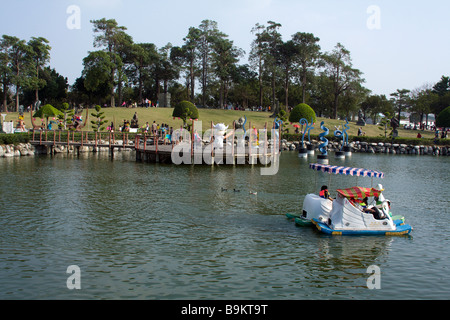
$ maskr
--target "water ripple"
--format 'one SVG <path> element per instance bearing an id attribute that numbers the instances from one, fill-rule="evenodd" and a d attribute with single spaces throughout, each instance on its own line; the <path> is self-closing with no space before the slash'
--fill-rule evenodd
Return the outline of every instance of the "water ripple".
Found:
<path id="1" fill-rule="evenodd" d="M 0 201 L 0 281 L 2 288 L 1 299 L 386 299 L 445 299 L 450 281 L 447 276 L 449 258 L 442 254 L 449 245 L 448 182 L 448 158 L 396 156 L 396 168 L 388 155 L 353 155 L 345 164 L 376 168 L 387 173 L 383 182 L 396 214 L 404 214 L 415 229 L 411 237 L 330 237 L 308 228 L 298 228 L 284 217 L 285 212 L 298 212 L 305 194 L 314 191 L 314 186 L 329 182 L 330 177 L 316 177 L 298 158 L 295 153 L 284 153 L 278 176 L 260 177 L 258 167 L 184 167 L 138 164 L 133 161 L 95 157 L 40 157 L 0 162 L 2 181 Z M 73 291 L 66 289 L 67 267 L 74 264 L 80 266 L 82 273 L 82 290 Z M 367 269 L 371 264 L 380 266 L 382 273 L 382 290 L 367 290 Z M 337 179 L 333 177 L 331 189 L 357 182 L 353 178 Z M 257 196 L 248 192 L 257 191 Z"/>

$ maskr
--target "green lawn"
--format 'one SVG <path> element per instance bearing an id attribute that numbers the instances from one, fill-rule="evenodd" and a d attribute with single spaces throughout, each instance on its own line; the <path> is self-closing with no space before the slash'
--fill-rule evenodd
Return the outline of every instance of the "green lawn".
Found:
<path id="1" fill-rule="evenodd" d="M 154 121 L 158 124 L 167 123 L 170 127 L 179 128 L 182 124 L 182 120 L 175 118 L 174 120 L 172 116 L 173 108 L 128 108 L 119 107 L 115 108 L 104 108 L 102 109 L 108 122 L 107 127 L 113 120 L 117 129 L 122 124 L 124 120 L 131 120 L 135 112 L 137 112 L 140 127 L 144 127 L 147 121 L 150 125 Z M 257 129 L 264 128 L 265 124 L 270 128 L 274 119 L 270 117 L 271 113 L 265 112 L 243 111 L 212 109 L 199 109 L 199 121 L 202 121 L 203 130 L 210 129 L 211 122 L 218 123 L 224 123 L 232 128 L 233 122 L 241 117 L 246 116 L 247 120 L 246 127 L 254 125 Z M 344 121 L 331 119 L 319 118 L 310 134 L 318 134 L 322 132 L 320 125 L 321 121 L 325 121 L 325 125 L 330 131 L 331 136 L 337 127 L 343 130 Z M 379 126 L 371 125 L 366 125 L 363 129 L 367 136 L 377 137 L 384 134 L 384 130 L 380 130 Z M 406 138 L 416 138 L 417 131 L 399 129 L 399 137 Z M 350 129 L 347 131 L 350 136 L 357 136 L 358 127 L 354 121 L 349 123 Z M 18 117 L 18 113 L 7 113 L 6 121 L 13 121 L 17 123 Z M 92 131 L 90 120 L 94 120 L 91 114 L 96 111 L 90 108 L 89 113 L 89 121 L 84 130 Z M 31 128 L 31 118 L 29 112 L 25 116 L 25 123 L 27 128 Z M 424 138 L 434 138 L 434 132 L 420 131 Z M 290 123 L 286 123 L 290 133 L 293 133 L 295 129 Z M 40 118 L 35 120 L 40 123 Z"/>

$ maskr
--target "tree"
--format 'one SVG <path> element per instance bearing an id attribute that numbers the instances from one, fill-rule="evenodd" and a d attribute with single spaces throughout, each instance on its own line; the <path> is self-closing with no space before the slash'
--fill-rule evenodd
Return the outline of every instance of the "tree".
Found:
<path id="1" fill-rule="evenodd" d="M 273 116 L 277 115 L 279 111 L 277 109 L 276 86 L 276 82 L 279 71 L 279 61 L 280 63 L 279 47 L 282 42 L 282 38 L 278 30 L 281 26 L 281 24 L 271 21 L 267 21 L 268 26 L 256 24 L 252 31 L 256 36 L 256 38 L 252 43 L 252 47 L 249 59 L 252 66 L 258 72 L 259 90 L 259 105 L 262 106 L 264 93 L 264 78 L 267 76 L 270 80 L 270 86 L 272 90 L 270 100 L 273 107 Z"/>
<path id="2" fill-rule="evenodd" d="M 364 81 L 361 77 L 363 73 L 356 69 L 353 68 L 351 60 L 350 53 L 342 44 L 338 43 L 332 52 L 323 55 L 323 61 L 325 69 L 324 72 L 333 82 L 333 93 L 334 97 L 333 108 L 333 118 L 337 119 L 338 114 L 339 98 L 342 94 L 356 84 L 359 84 Z"/>
<path id="3" fill-rule="evenodd" d="M 436 127 L 450 128 L 450 106 L 449 106 L 443 110 L 438 116 L 436 120 Z"/>
<path id="4" fill-rule="evenodd" d="M 0 81 L 2 85 L 3 91 L 3 111 L 8 112 L 7 108 L 8 100 L 7 102 L 8 97 L 9 87 L 11 84 L 12 79 L 11 58 L 9 51 L 13 41 L 12 37 L 7 36 L 3 35 L 0 41 Z"/>
<path id="5" fill-rule="evenodd" d="M 120 48 L 125 43 L 130 42 L 130 37 L 125 32 L 126 28 L 118 25 L 118 23 L 113 19 L 107 20 L 103 18 L 99 20 L 91 20 L 91 23 L 95 26 L 93 30 L 96 35 L 94 39 L 94 47 L 105 47 L 105 51 L 109 53 L 111 65 L 108 83 L 111 96 L 111 106 L 115 107 L 115 88 L 116 84 L 122 81 L 122 72 L 123 62 L 120 56 Z"/>
<path id="6" fill-rule="evenodd" d="M 379 128 L 380 130 L 384 130 L 384 137 L 387 138 L 387 135 L 388 129 L 393 129 L 391 125 L 391 113 L 387 112 L 383 115 L 385 116 L 380 120 L 378 129 Z M 393 130 L 391 130 L 389 134 L 390 137 L 394 136 L 393 135 Z M 382 134 L 379 135 L 382 136 Z"/>
<path id="7" fill-rule="evenodd" d="M 442 76 L 440 81 L 436 83 L 433 87 L 433 92 L 439 95 L 440 96 L 442 96 L 450 92 L 450 77 Z"/>
<path id="8" fill-rule="evenodd" d="M 264 26 L 257 23 L 254 28 L 250 31 L 256 35 L 256 39 L 252 42 L 250 55 L 249 56 L 249 60 L 254 70 L 257 70 L 258 75 L 259 95 L 259 106 L 263 106 L 263 65 L 264 57 L 267 52 L 267 44 L 263 37 L 265 28 Z"/>
<path id="9" fill-rule="evenodd" d="M 413 114 L 415 121 L 413 122 L 422 122 L 424 115 L 426 118 L 426 122 L 428 122 L 428 114 L 430 114 L 432 110 L 432 105 L 438 101 L 438 95 L 434 92 L 430 86 L 426 85 L 415 89 L 411 93 L 411 97 L 410 102 L 411 106 L 410 110 Z"/>
<path id="10" fill-rule="evenodd" d="M 236 105 L 240 105 L 245 108 L 251 105 L 258 105 L 259 100 L 258 93 L 258 76 L 256 72 L 252 71 L 249 65 L 245 64 L 236 66 L 232 73 L 232 85 L 228 95 L 230 102 Z"/>
<path id="11" fill-rule="evenodd" d="M 85 104 L 89 103 L 89 98 L 91 93 L 87 90 L 84 83 L 85 83 L 85 76 L 82 75 L 82 76 L 76 79 L 73 85 L 72 85 L 68 94 L 68 97 L 70 101 L 77 105 L 81 104 Z M 105 94 L 108 94 L 109 90 L 108 92 Z"/>
<path id="12" fill-rule="evenodd" d="M 363 113 L 364 117 L 369 116 L 372 120 L 374 124 L 378 123 L 379 114 L 384 114 L 384 115 L 393 113 L 393 107 L 391 101 L 388 100 L 385 95 L 369 95 L 361 104 L 361 109 Z"/>
<path id="13" fill-rule="evenodd" d="M 410 95 L 410 90 L 406 89 L 397 89 L 397 91 L 396 92 L 389 94 L 391 95 L 394 106 L 395 111 L 398 113 L 398 121 L 400 124 L 401 116 L 401 112 L 407 111 L 407 110 L 410 105 L 410 98 L 409 93 Z"/>
<path id="14" fill-rule="evenodd" d="M 51 47 L 48 40 L 42 37 L 37 38 L 33 36 L 27 45 L 31 48 L 31 55 L 30 59 L 33 66 L 33 70 L 32 75 L 29 82 L 29 87 L 35 90 L 35 102 L 39 101 L 39 90 L 45 87 L 46 83 L 44 79 L 40 78 L 40 71 L 49 63 L 50 59 L 50 53 Z"/>
<path id="15" fill-rule="evenodd" d="M 219 37 L 214 40 L 213 45 L 212 64 L 214 72 L 220 81 L 220 91 L 219 106 L 223 107 L 225 103 L 228 103 L 228 91 L 233 72 L 236 68 L 236 65 L 239 60 L 239 57 L 243 56 L 243 51 L 237 47 L 233 46 L 233 42 L 225 38 L 219 38 Z"/>
<path id="16" fill-rule="evenodd" d="M 366 88 L 359 82 L 353 82 L 348 90 L 344 91 L 340 99 L 338 114 L 338 117 L 342 119 L 351 119 L 357 114 L 358 114 L 362 104 L 370 93 L 370 90 Z"/>
<path id="17" fill-rule="evenodd" d="M 190 27 L 187 36 L 183 39 L 185 43 L 181 48 L 179 52 L 179 57 L 181 57 L 187 69 L 187 77 L 186 86 L 188 91 L 190 91 L 190 99 L 193 103 L 195 96 L 195 79 L 198 74 L 198 65 L 197 61 L 199 56 L 199 48 L 201 33 L 202 33 L 200 29 L 192 27 Z"/>
<path id="18" fill-rule="evenodd" d="M 94 132 L 102 131 L 106 128 L 103 126 L 107 123 L 107 119 L 106 121 L 105 118 L 104 112 L 101 111 L 102 108 L 98 105 L 96 105 L 95 107 L 95 111 L 97 112 L 90 114 L 97 120 L 93 120 L 91 121 L 92 125 L 92 128 Z"/>
<path id="19" fill-rule="evenodd" d="M 328 77 L 324 72 L 314 77 L 312 84 L 311 95 L 310 100 L 311 100 L 310 104 L 316 112 L 319 117 L 330 117 L 334 112 L 334 104 L 335 100 L 334 95 L 334 83 L 332 79 Z"/>
<path id="20" fill-rule="evenodd" d="M 319 60 L 320 56 L 320 47 L 318 43 L 321 40 L 310 33 L 304 33 L 298 32 L 292 36 L 292 40 L 298 51 L 297 60 L 298 58 L 298 74 L 300 81 L 302 89 L 302 100 L 304 104 L 306 101 L 306 94 L 307 82 L 308 78 L 315 74 L 315 69 L 318 65 Z"/>
<path id="21" fill-rule="evenodd" d="M 19 95 L 22 88 L 26 86 L 27 82 L 27 77 L 30 67 L 31 49 L 24 40 L 18 39 L 20 38 L 3 35 L 2 44 L 2 51 L 8 56 L 3 58 L 5 60 L 9 63 L 9 67 L 4 68 L 5 71 L 11 73 L 8 77 L 7 75 L 4 81 L 8 81 L 6 79 L 10 79 L 10 83 L 15 85 L 16 89 L 15 95 L 16 97 L 16 112 L 19 112 Z"/>
<path id="22" fill-rule="evenodd" d="M 442 76 L 440 81 L 436 83 L 433 87 L 433 93 L 437 94 L 438 95 L 438 99 L 432 103 L 431 107 L 432 111 L 435 115 L 435 116 L 439 115 L 441 111 L 443 111 L 449 104 L 450 106 L 450 77 Z"/>
<path id="23" fill-rule="evenodd" d="M 208 88 L 210 69 L 210 60 L 212 52 L 212 47 L 214 42 L 216 38 L 226 36 L 219 31 L 217 26 L 217 22 L 209 20 L 203 20 L 199 26 L 200 34 L 198 38 L 198 43 L 199 53 L 201 60 L 201 67 L 202 73 L 201 77 L 202 85 L 202 105 L 205 106 L 208 93 Z"/>
<path id="24" fill-rule="evenodd" d="M 157 71 L 159 80 L 160 78 L 163 82 L 163 89 L 164 97 L 163 106 L 168 108 L 169 104 L 167 99 L 168 97 L 168 85 L 170 80 L 178 79 L 179 75 L 178 69 L 174 63 L 172 63 L 170 51 L 171 52 L 172 45 L 173 44 L 169 43 L 165 46 L 159 50 L 159 59 Z"/>
<path id="25" fill-rule="evenodd" d="M 157 64 L 158 58 L 158 54 L 156 46 L 152 43 L 141 43 L 132 45 L 131 53 L 130 58 L 126 67 L 126 73 L 128 78 L 132 83 L 138 87 L 138 98 L 141 103 L 143 99 L 144 83 L 151 78 L 151 67 Z"/>
<path id="26" fill-rule="evenodd" d="M 283 72 L 285 100 L 285 108 L 287 108 L 289 104 L 289 90 L 291 74 L 292 69 L 295 68 L 295 63 L 298 53 L 298 48 L 296 47 L 294 42 L 290 40 L 286 42 L 280 42 L 278 45 L 278 50 L 277 61 Z"/>
<path id="27" fill-rule="evenodd" d="M 102 98 L 110 91 L 113 86 L 110 80 L 111 73 L 116 67 L 115 63 L 110 59 L 111 54 L 101 51 L 93 51 L 83 60 L 84 68 L 82 75 L 84 79 L 84 85 L 86 89 L 90 94 L 90 95 L 98 98 Z"/>
<path id="28" fill-rule="evenodd" d="M 274 113 L 278 113 L 277 107 L 276 88 L 276 77 L 278 72 L 277 67 L 277 59 L 279 44 L 282 42 L 281 35 L 278 30 L 281 26 L 281 24 L 272 21 L 268 21 L 269 26 L 266 29 L 263 38 L 266 43 L 268 48 L 268 52 L 265 56 L 264 63 L 266 70 L 268 70 L 270 74 L 272 91 L 272 106 L 274 106 Z"/>
<path id="29" fill-rule="evenodd" d="M 50 104 L 56 106 L 67 99 L 68 95 L 68 79 L 59 74 L 56 70 L 49 67 L 44 67 L 39 73 L 39 79 L 43 81 L 45 84 L 39 91 L 39 100 L 41 100 L 43 104 Z M 24 101 L 25 105 L 33 104 L 36 100 L 36 91 L 31 87 L 29 87 L 23 91 Z"/>

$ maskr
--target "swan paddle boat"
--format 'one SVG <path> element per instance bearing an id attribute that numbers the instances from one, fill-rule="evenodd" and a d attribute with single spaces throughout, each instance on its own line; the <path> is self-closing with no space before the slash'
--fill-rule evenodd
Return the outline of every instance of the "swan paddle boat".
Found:
<path id="1" fill-rule="evenodd" d="M 328 221 L 330 213 L 332 209 L 333 203 L 330 198 L 323 198 L 316 194 L 309 194 L 304 197 L 302 212 L 301 216 L 295 218 L 296 224 L 304 226 L 313 226 L 313 219 L 323 222 Z M 384 178 L 384 173 L 377 171 L 358 168 L 347 167 L 322 164 L 318 164 L 310 163 L 309 168 L 319 172 L 329 173 L 329 174 L 357 176 L 376 178 Z"/>
<path id="2" fill-rule="evenodd" d="M 336 202 L 339 198 L 341 194 L 338 189 L 336 200 L 322 197 L 316 194 L 309 194 L 305 196 L 301 215 L 286 214 L 287 219 L 294 220 L 298 226 L 313 226 L 320 227 L 321 231 L 330 233 L 339 231 L 326 228 L 330 222 L 332 213 L 338 205 L 339 201 Z M 388 216 L 388 220 L 392 221 L 393 227 L 389 228 L 389 232 L 407 231 L 399 227 L 404 224 L 404 216 L 393 216 L 390 210 L 390 201 L 386 200 L 381 192 L 385 190 L 380 183 L 376 189 L 355 187 L 356 190 L 354 194 L 347 190 L 347 194 L 362 197 L 361 200 L 368 196 L 374 197 L 373 202 L 375 204 L 368 208 L 372 213 L 377 212 L 379 217 L 383 214 Z M 310 169 L 331 174 L 357 176 L 375 178 L 384 178 L 384 173 L 379 171 L 357 168 L 339 166 L 335 166 L 323 164 L 310 164 Z M 370 231 L 377 231 L 374 233 L 379 234 L 384 232 L 378 232 L 380 228 L 375 228 L 375 224 L 368 225 L 364 228 L 354 226 L 358 231 L 360 235 L 364 232 L 371 233 Z M 342 234 L 350 234 L 350 228 Z M 350 198 L 353 200 L 360 198 Z M 371 217 L 364 217 L 368 219 Z"/>
<path id="3" fill-rule="evenodd" d="M 358 200 L 370 197 L 379 197 L 382 191 L 372 188 L 353 187 L 346 189 L 341 189 L 337 190 L 337 196 L 333 203 L 331 212 L 329 213 L 329 217 L 326 221 L 313 218 L 312 221 L 319 231 L 327 234 L 338 235 L 405 235 L 410 233 L 414 229 L 409 225 L 404 223 L 402 219 L 394 220 L 389 213 L 389 205 L 387 200 L 383 201 L 380 207 L 376 206 L 364 208 L 358 204 Z"/>

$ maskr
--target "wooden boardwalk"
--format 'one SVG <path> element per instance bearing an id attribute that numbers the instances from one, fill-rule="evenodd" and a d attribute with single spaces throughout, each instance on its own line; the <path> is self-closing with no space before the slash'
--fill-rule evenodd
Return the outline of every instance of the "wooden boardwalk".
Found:
<path id="1" fill-rule="evenodd" d="M 180 164 L 224 165 L 255 164 L 269 164 L 272 153 L 268 152 L 264 153 L 256 148 L 252 148 L 246 147 L 242 150 L 234 150 L 230 147 L 213 151 L 209 145 L 203 146 L 199 149 L 195 149 L 188 146 L 184 147 L 175 145 L 169 145 L 159 144 L 158 146 L 152 145 L 144 147 L 142 143 L 136 148 L 136 161 L 151 163 Z"/>
<path id="2" fill-rule="evenodd" d="M 57 148 L 62 148 L 68 152 L 75 152 L 90 151 L 97 152 L 106 150 L 110 152 L 110 156 L 114 158 L 114 153 L 115 149 L 126 149 L 136 151 L 136 161 L 149 163 L 180 164 L 230 165 L 243 164 L 261 164 L 265 165 L 270 163 L 272 155 L 270 148 L 263 145 L 260 147 L 249 147 L 251 144 L 250 140 L 245 147 L 237 148 L 236 143 L 227 146 L 223 149 L 215 149 L 211 150 L 211 144 L 207 142 L 202 144 L 200 148 L 194 148 L 194 142 L 181 144 L 167 143 L 158 136 L 124 133 L 119 132 L 115 133 L 111 132 L 104 133 L 90 132 L 56 131 L 38 131 L 33 133 L 30 143 L 37 148 L 41 148 L 40 153 L 55 153 Z"/>
<path id="3" fill-rule="evenodd" d="M 112 156 L 114 155 L 114 149 L 124 149 L 135 150 L 135 142 L 138 136 L 131 136 L 127 133 L 108 133 L 86 132 L 64 131 L 52 131 L 42 130 L 40 131 L 33 131 L 30 144 L 41 149 L 39 153 L 55 153 L 57 147 L 63 147 L 66 152 L 74 151 L 79 152 L 85 149 L 89 151 L 98 151 L 104 149 L 108 149 Z"/>

